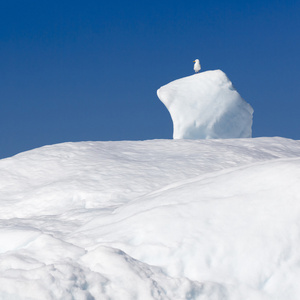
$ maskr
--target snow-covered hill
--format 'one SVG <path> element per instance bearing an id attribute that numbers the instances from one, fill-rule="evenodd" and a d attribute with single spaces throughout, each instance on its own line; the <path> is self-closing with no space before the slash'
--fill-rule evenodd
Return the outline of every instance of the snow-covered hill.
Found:
<path id="1" fill-rule="evenodd" d="M 23 153 L 0 161 L 0 299 L 190 299 L 235 299 L 272 299 L 292 300 L 300 298 L 300 142 L 282 138 L 257 138 L 252 139 L 204 140 L 169 140 L 67 143 L 44 147 Z"/>

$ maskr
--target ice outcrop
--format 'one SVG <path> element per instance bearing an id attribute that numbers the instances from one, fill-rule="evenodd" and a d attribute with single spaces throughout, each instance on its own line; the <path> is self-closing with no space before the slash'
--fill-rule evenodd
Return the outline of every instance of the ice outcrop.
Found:
<path id="1" fill-rule="evenodd" d="M 157 92 L 158 97 L 164 104 L 170 113 L 173 123 L 173 139 L 207 139 L 230 138 L 248 138 L 252 136 L 252 121 L 253 109 L 239 94 L 233 86 L 231 82 L 224 72 L 220 70 L 212 70 L 179 79 L 161 87 Z"/>

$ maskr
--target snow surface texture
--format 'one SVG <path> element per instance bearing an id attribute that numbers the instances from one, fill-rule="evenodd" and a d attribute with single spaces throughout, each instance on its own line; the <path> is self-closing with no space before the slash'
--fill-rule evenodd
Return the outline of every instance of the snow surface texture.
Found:
<path id="1" fill-rule="evenodd" d="M 252 136 L 252 120 L 253 110 L 251 106 L 241 98 L 224 72 L 220 70 L 204 72 L 176 80 L 160 88 L 157 92 L 158 97 L 164 104 L 168 110 L 173 121 L 173 139 L 208 139 L 231 138 L 248 138 Z"/>
<path id="2" fill-rule="evenodd" d="M 256 138 L 252 139 L 194 140 L 160 140 L 133 142 L 91 142 L 67 143 L 44 147 L 23 153 L 0 161 L 0 299 L 56 299 L 123 299 L 176 299 L 223 300 L 270 299 L 294 300 L 300 298 L 300 142 L 282 138 Z"/>

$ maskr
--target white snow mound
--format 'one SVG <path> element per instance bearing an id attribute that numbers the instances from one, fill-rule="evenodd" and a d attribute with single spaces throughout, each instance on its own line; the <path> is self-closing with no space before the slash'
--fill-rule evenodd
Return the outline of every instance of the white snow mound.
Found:
<path id="1" fill-rule="evenodd" d="M 256 138 L 250 139 L 174 140 L 67 143 L 39 148 L 0 161 L 0 300 L 62 300 L 69 299 L 100 300 L 104 299 L 183 300 L 291 300 L 300 299 L 300 142 L 282 138 Z"/>
<path id="2" fill-rule="evenodd" d="M 157 94 L 168 110 L 173 121 L 173 139 L 205 139 L 248 138 L 252 136 L 252 123 L 253 109 L 239 94 L 235 89 L 225 73 L 220 70 L 213 70 L 204 72 L 176 80 L 158 89 Z"/>

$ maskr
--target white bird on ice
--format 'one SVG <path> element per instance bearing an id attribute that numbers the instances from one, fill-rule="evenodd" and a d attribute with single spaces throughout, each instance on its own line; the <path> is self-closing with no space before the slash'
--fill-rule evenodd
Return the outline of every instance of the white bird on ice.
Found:
<path id="1" fill-rule="evenodd" d="M 193 62 L 196 63 L 194 65 L 194 69 L 195 73 L 198 73 L 201 69 L 201 67 L 199 59 L 197 59 Z"/>

